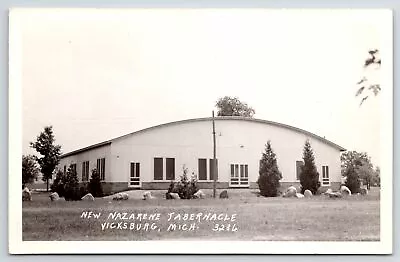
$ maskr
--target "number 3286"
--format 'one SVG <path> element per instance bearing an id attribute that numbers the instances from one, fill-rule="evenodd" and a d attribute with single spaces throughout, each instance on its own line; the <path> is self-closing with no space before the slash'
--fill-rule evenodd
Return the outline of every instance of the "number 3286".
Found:
<path id="1" fill-rule="evenodd" d="M 223 231 L 227 231 L 234 232 L 238 231 L 238 228 L 236 224 L 215 224 L 213 228 L 211 229 L 216 232 Z"/>

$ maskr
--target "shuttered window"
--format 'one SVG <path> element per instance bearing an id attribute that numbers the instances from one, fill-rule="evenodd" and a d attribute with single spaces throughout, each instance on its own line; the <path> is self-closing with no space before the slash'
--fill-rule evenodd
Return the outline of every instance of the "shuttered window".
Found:
<path id="1" fill-rule="evenodd" d="M 82 181 L 85 182 L 89 180 L 89 161 L 84 161 L 82 164 Z"/>
<path id="2" fill-rule="evenodd" d="M 166 158 L 166 180 L 175 180 L 175 159 L 173 158 Z"/>
<path id="3" fill-rule="evenodd" d="M 218 175 L 218 159 L 215 160 L 216 161 L 216 165 L 214 166 L 216 166 L 215 171 L 216 173 L 214 174 L 213 170 L 213 166 L 214 160 L 212 159 L 210 159 L 209 162 L 209 172 L 210 176 L 209 178 L 210 180 L 214 180 L 214 176 L 215 174 L 217 180 Z"/>
<path id="4" fill-rule="evenodd" d="M 199 176 L 198 179 L 201 180 L 207 180 L 207 159 L 198 159 L 198 172 Z"/>
<path id="5" fill-rule="evenodd" d="M 154 158 L 154 180 L 163 180 L 163 158 Z"/>
<path id="6" fill-rule="evenodd" d="M 100 176 L 100 180 L 105 180 L 105 158 L 100 158 L 102 159 L 97 159 L 97 172 L 98 172 Z"/>

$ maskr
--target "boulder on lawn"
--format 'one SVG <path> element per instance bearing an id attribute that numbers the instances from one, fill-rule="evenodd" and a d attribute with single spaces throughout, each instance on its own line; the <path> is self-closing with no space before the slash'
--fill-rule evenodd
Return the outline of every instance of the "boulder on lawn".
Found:
<path id="1" fill-rule="evenodd" d="M 300 193 L 296 193 L 296 197 L 299 198 L 304 198 L 304 195 Z"/>
<path id="2" fill-rule="evenodd" d="M 155 198 L 152 196 L 150 191 L 147 191 L 143 193 L 143 195 L 142 199 L 145 200 L 151 199 Z"/>
<path id="3" fill-rule="evenodd" d="M 117 193 L 113 198 L 113 200 L 121 201 L 122 200 L 127 200 L 129 199 L 129 195 L 126 193 Z"/>
<path id="4" fill-rule="evenodd" d="M 170 199 L 180 199 L 180 197 L 178 193 L 169 193 Z"/>
<path id="5" fill-rule="evenodd" d="M 227 199 L 228 198 L 228 194 L 227 190 L 223 190 L 220 194 L 219 198 L 220 196 L 220 199 Z"/>
<path id="6" fill-rule="evenodd" d="M 307 190 L 304 191 L 304 197 L 309 198 L 311 198 L 313 195 L 311 191 L 307 189 Z"/>
<path id="7" fill-rule="evenodd" d="M 340 193 L 343 195 L 351 195 L 351 193 L 350 189 L 346 186 L 342 185 L 340 189 Z"/>
<path id="8" fill-rule="evenodd" d="M 50 200 L 52 201 L 56 201 L 60 200 L 60 198 L 57 192 L 53 192 L 53 193 L 49 195 Z"/>
<path id="9" fill-rule="evenodd" d="M 203 191 L 199 190 L 194 194 L 194 197 L 200 199 L 204 199 L 205 197 L 205 193 L 204 195 Z"/>
<path id="10" fill-rule="evenodd" d="M 332 189 L 330 188 L 329 188 L 324 192 L 326 193 L 323 193 L 328 195 L 333 193 Z"/>
<path id="11" fill-rule="evenodd" d="M 283 197 L 296 197 L 297 191 L 297 190 L 294 186 L 290 186 L 283 195 Z"/>
<path id="12" fill-rule="evenodd" d="M 339 192 L 336 192 L 332 193 L 327 193 L 327 195 L 331 198 L 341 198 L 342 196 L 343 195 Z"/>
<path id="13" fill-rule="evenodd" d="M 367 195 L 368 193 L 368 189 L 366 188 L 361 188 L 360 191 L 361 195 Z"/>
<path id="14" fill-rule="evenodd" d="M 89 193 L 85 195 L 81 198 L 81 200 L 86 201 L 94 201 L 95 200 L 92 194 L 90 193 Z"/>
<path id="15" fill-rule="evenodd" d="M 173 198 L 171 197 L 169 192 L 166 193 L 166 199 L 168 200 Z"/>
<path id="16" fill-rule="evenodd" d="M 22 191 L 22 201 L 32 201 L 32 199 L 31 192 L 30 192 L 28 187 L 25 187 Z"/>

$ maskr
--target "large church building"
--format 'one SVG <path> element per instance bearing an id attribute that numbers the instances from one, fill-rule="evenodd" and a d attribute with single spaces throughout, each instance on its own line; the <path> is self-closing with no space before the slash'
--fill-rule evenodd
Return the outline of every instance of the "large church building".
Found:
<path id="1" fill-rule="evenodd" d="M 59 167 L 65 172 L 70 165 L 77 171 L 80 182 L 86 182 L 90 179 L 91 171 L 94 167 L 99 171 L 105 193 L 112 193 L 132 189 L 167 189 L 171 180 L 178 180 L 183 172 L 183 167 L 187 168 L 189 176 L 196 175 L 200 188 L 212 188 L 214 175 L 211 166 L 211 161 L 213 157 L 213 137 L 212 118 L 198 118 L 163 124 L 141 130 L 110 140 L 67 153 L 61 156 Z M 269 139 L 277 158 L 278 166 L 282 174 L 281 187 L 299 186 L 300 167 L 303 163 L 302 159 L 305 140 L 309 140 L 314 151 L 315 161 L 320 177 L 321 185 L 325 187 L 338 188 L 341 182 L 340 153 L 345 149 L 319 136 L 298 128 L 274 122 L 250 118 L 236 117 L 215 117 L 217 172 L 217 188 L 257 188 L 257 181 L 259 174 L 259 162 L 266 143 Z"/>

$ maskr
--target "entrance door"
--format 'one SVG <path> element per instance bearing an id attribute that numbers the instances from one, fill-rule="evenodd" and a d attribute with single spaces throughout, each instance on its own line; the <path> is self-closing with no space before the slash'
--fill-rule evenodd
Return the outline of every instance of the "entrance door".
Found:
<path id="1" fill-rule="evenodd" d="M 230 187 L 249 187 L 248 170 L 248 165 L 246 164 L 231 164 L 231 170 L 230 183 Z"/>
<path id="2" fill-rule="evenodd" d="M 140 163 L 136 163 L 132 162 L 130 164 L 130 175 L 129 186 L 132 187 L 139 188 L 141 187 L 140 174 Z"/>

